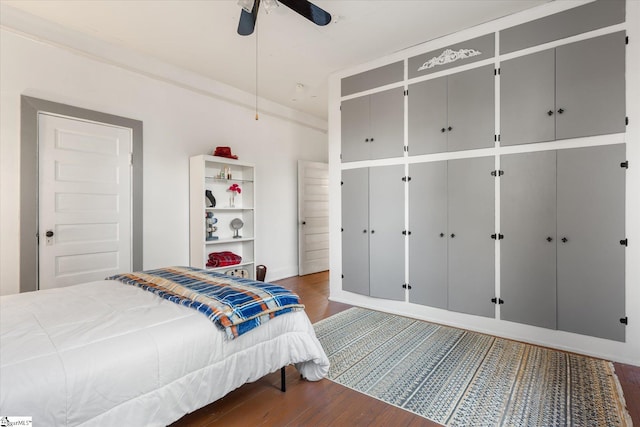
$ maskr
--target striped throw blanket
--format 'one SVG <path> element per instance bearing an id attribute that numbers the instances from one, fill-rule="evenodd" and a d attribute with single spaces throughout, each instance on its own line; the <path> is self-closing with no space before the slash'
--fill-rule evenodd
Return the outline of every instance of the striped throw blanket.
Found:
<path id="1" fill-rule="evenodd" d="M 225 331 L 228 338 L 233 339 L 251 330 L 274 317 L 292 311 L 303 310 L 304 306 L 300 304 L 298 296 L 285 288 L 272 284 L 230 276 L 215 272 L 189 267 L 169 267 L 149 271 L 119 274 L 109 277 L 105 280 L 115 280 L 147 290 L 163 298 L 199 311 Z"/>

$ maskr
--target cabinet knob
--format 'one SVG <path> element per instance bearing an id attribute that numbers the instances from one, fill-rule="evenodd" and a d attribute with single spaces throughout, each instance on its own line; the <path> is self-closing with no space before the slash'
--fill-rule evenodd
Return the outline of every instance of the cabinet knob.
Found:
<path id="1" fill-rule="evenodd" d="M 550 110 L 547 112 L 548 116 L 551 116 L 555 113 L 551 110 Z"/>
<path id="2" fill-rule="evenodd" d="M 367 233 L 367 229 L 365 229 L 364 228 L 363 233 Z"/>
<path id="3" fill-rule="evenodd" d="M 553 238 L 549 236 L 550 237 L 548 237 L 545 239 L 549 242 L 552 242 L 553 240 Z"/>
<path id="4" fill-rule="evenodd" d="M 365 142 L 369 142 L 369 138 L 367 138 L 366 137 Z"/>
<path id="5" fill-rule="evenodd" d="M 370 138 L 370 142 L 373 142 L 374 140 L 374 138 Z"/>
<path id="6" fill-rule="evenodd" d="M 556 111 L 560 114 L 562 114 L 565 110 L 561 108 Z"/>
<path id="7" fill-rule="evenodd" d="M 569 240 L 565 237 L 564 237 L 560 240 L 564 243 L 565 243 Z"/>
<path id="8" fill-rule="evenodd" d="M 451 127 L 450 125 L 447 129 L 448 131 L 452 131 L 453 129 L 452 125 Z"/>
<path id="9" fill-rule="evenodd" d="M 440 233 L 439 235 L 441 238 L 444 237 L 444 233 Z"/>
<path id="10" fill-rule="evenodd" d="M 453 232 L 450 236 L 451 238 L 455 238 L 455 234 Z"/>
<path id="11" fill-rule="evenodd" d="M 441 128 L 441 132 L 443 133 L 446 132 L 446 128 L 442 127 L 444 128 Z"/>
<path id="12" fill-rule="evenodd" d="M 371 230 L 371 234 L 374 234 L 375 232 L 375 230 Z"/>

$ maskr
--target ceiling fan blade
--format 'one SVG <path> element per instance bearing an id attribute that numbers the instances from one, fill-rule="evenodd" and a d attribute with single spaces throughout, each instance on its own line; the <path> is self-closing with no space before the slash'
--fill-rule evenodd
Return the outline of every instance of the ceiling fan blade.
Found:
<path id="1" fill-rule="evenodd" d="M 302 16 L 320 26 L 324 26 L 331 22 L 331 15 L 321 8 L 306 0 L 277 0 L 281 3 L 290 8 Z"/>
<path id="2" fill-rule="evenodd" d="M 239 35 L 245 36 L 252 34 L 254 30 L 260 4 L 260 0 L 255 0 L 253 8 L 251 14 L 242 9 L 237 31 Z"/>

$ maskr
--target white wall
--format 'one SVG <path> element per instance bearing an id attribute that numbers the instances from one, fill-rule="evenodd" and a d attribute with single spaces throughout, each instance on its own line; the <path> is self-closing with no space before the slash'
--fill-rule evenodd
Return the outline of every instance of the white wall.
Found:
<path id="1" fill-rule="evenodd" d="M 327 161 L 327 138 L 322 121 L 299 117 L 295 112 L 264 102 L 275 114 L 262 113 L 259 121 L 254 121 L 254 112 L 235 100 L 227 101 L 214 93 L 221 85 L 176 69 L 170 69 L 174 81 L 183 77 L 186 84 L 174 84 L 163 78 L 155 78 L 77 50 L 64 48 L 52 43 L 40 41 L 8 28 L 4 20 L 0 40 L 0 294 L 17 293 L 19 288 L 20 169 L 20 96 L 25 95 L 143 121 L 144 157 L 144 242 L 143 265 L 145 269 L 171 265 L 189 265 L 188 220 L 188 169 L 190 156 L 211 152 L 218 145 L 229 145 L 241 160 L 257 164 L 257 226 L 256 261 L 268 266 L 268 280 L 297 275 L 297 160 Z M 224 96 L 236 95 L 243 100 L 253 96 L 226 88 Z M 137 58 L 138 64 L 144 64 L 145 59 Z M 96 43 L 96 49 L 105 47 Z"/>
<path id="2" fill-rule="evenodd" d="M 626 29 L 630 40 L 626 56 L 627 114 L 630 120 L 625 134 L 600 136 L 561 142 L 562 147 L 567 148 L 581 144 L 606 144 L 626 142 L 627 158 L 631 164 L 626 174 L 626 236 L 629 240 L 626 256 L 626 315 L 630 323 L 626 326 L 626 342 L 623 343 L 499 320 L 499 307 L 497 307 L 498 319 L 493 319 L 442 310 L 401 301 L 388 301 L 355 294 L 342 290 L 341 271 L 341 237 L 339 231 L 330 234 L 330 300 L 397 313 L 440 323 L 595 356 L 640 366 L 640 143 L 640 81 L 637 77 L 640 73 L 640 1 L 627 0 L 626 24 L 619 25 L 620 29 Z M 329 111 L 330 230 L 339 230 L 341 217 L 340 178 L 343 166 L 340 161 L 340 79 L 344 77 L 466 40 L 585 3 L 565 1 L 549 3 L 534 9 L 494 21 L 420 45 L 354 68 L 337 73 L 330 78 Z M 344 166 L 346 168 L 366 166 L 366 162 L 355 162 Z M 557 142 L 539 145 L 548 149 L 558 148 Z M 393 159 L 373 162 L 377 165 L 388 164 L 398 160 Z M 486 149 L 485 155 L 499 154 L 498 149 Z M 445 153 L 451 157 L 468 155 L 460 153 Z M 500 260 L 497 256 L 496 263 L 498 273 Z"/>

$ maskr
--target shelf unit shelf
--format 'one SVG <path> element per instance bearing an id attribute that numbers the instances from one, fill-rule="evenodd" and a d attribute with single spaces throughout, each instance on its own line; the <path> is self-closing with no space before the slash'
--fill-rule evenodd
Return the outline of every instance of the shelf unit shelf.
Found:
<path id="1" fill-rule="evenodd" d="M 254 164 L 225 158 L 206 155 L 190 157 L 190 266 L 226 273 L 231 270 L 242 269 L 247 271 L 249 278 L 255 278 L 255 170 Z M 242 261 L 238 264 L 222 267 L 206 267 L 210 253 L 229 251 L 242 257 Z M 216 240 L 206 240 L 208 233 L 207 215 L 213 214 Z M 238 218 L 245 224 L 239 231 L 241 238 L 233 238 L 234 232 L 230 224 L 232 220 Z M 233 206 L 230 206 L 232 193 L 227 190 L 234 184 L 240 186 L 241 192 L 233 197 Z M 213 207 L 205 193 L 208 189 L 214 197 L 217 203 Z M 232 178 L 221 178 L 220 174 L 224 171 L 231 174 Z"/>

